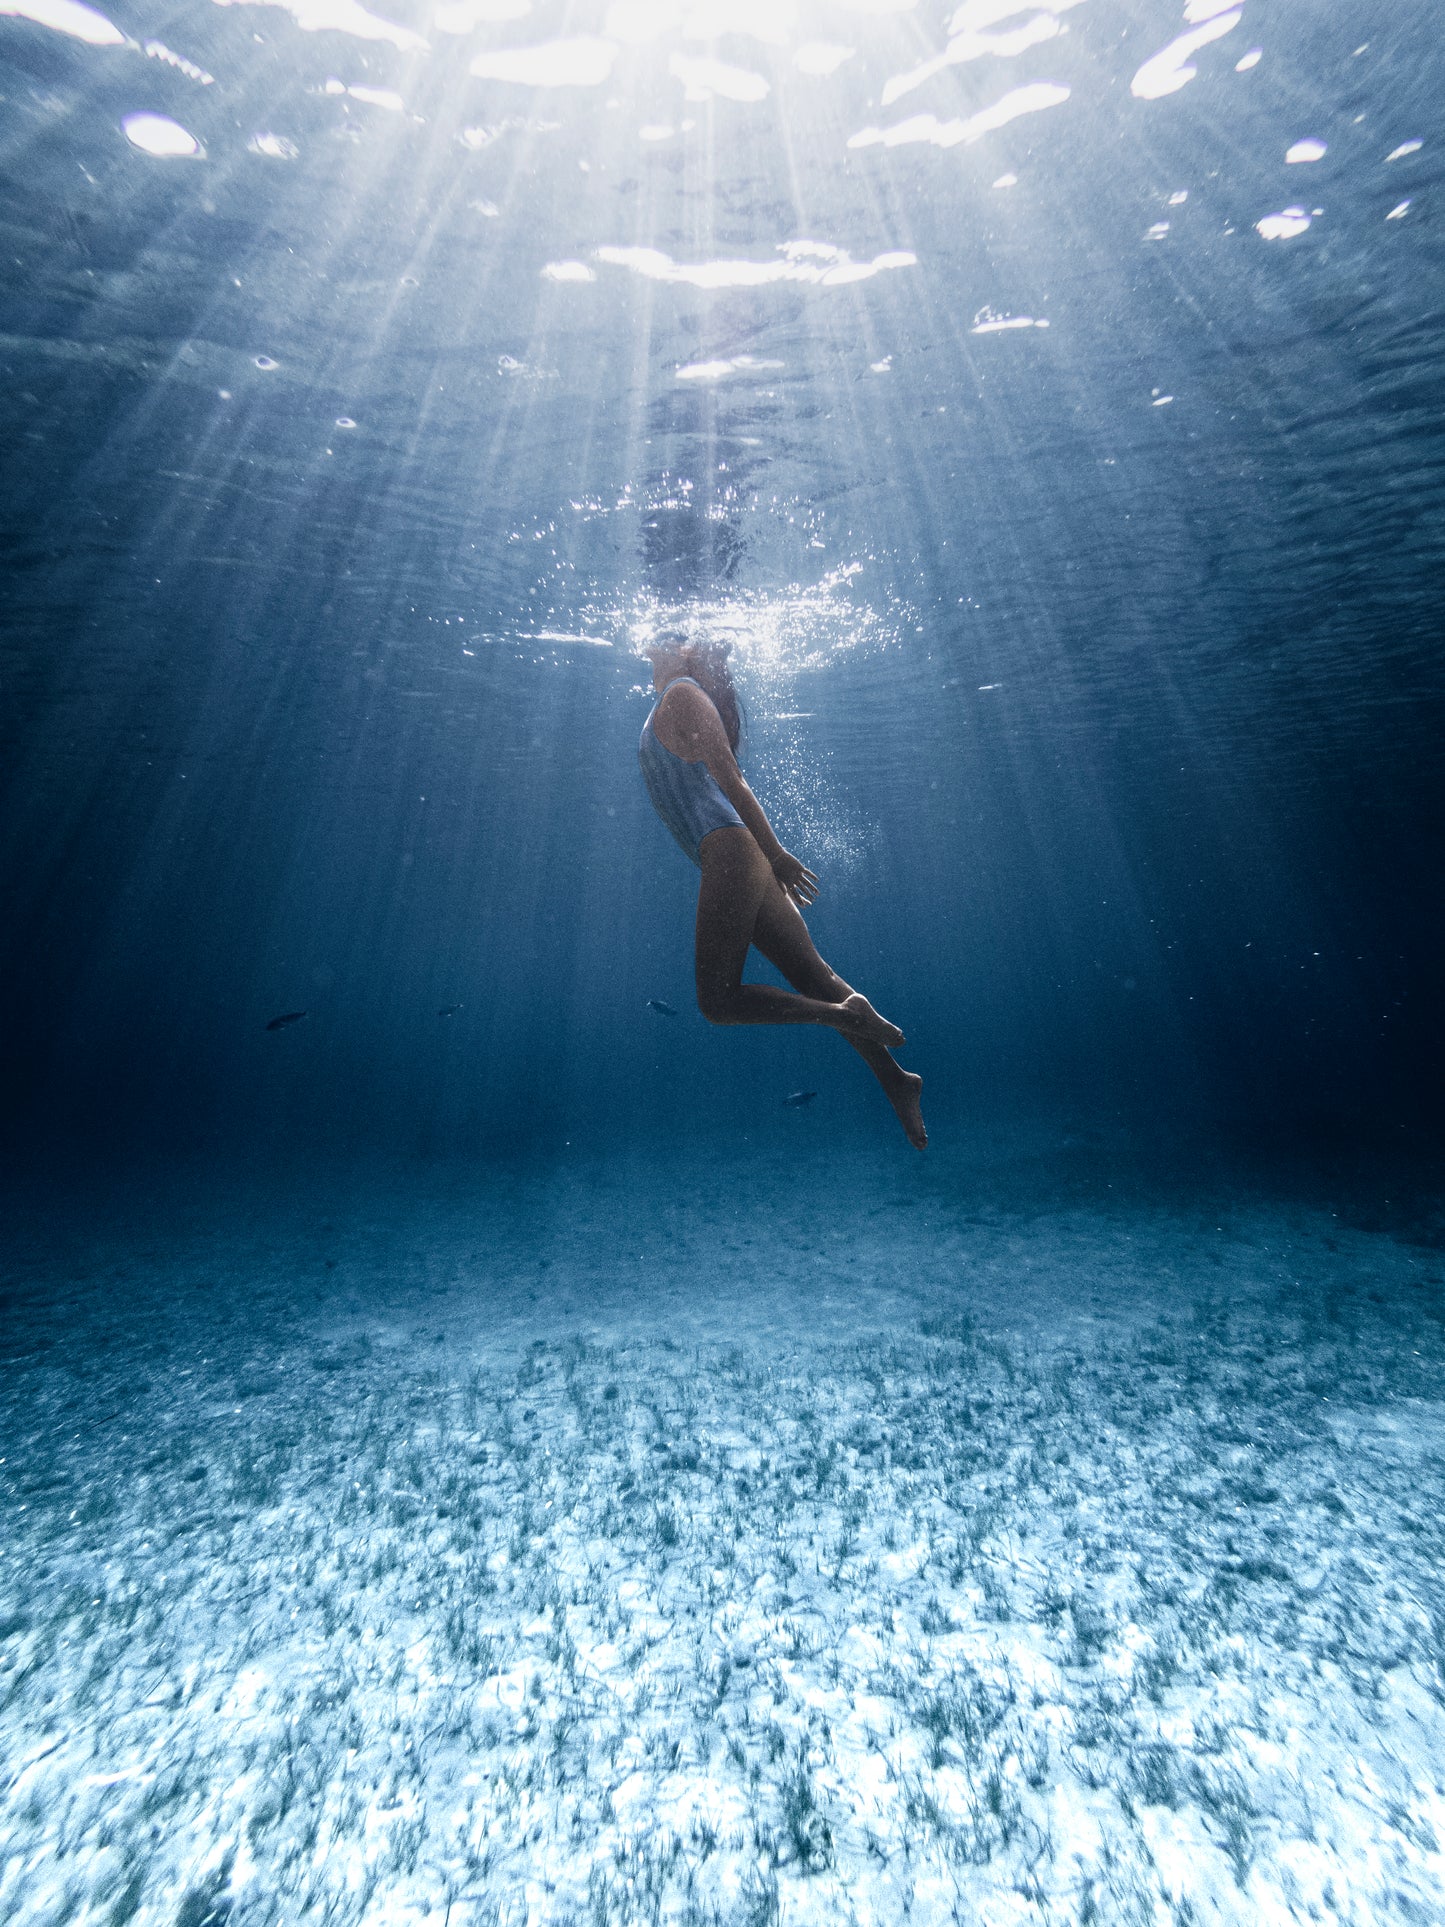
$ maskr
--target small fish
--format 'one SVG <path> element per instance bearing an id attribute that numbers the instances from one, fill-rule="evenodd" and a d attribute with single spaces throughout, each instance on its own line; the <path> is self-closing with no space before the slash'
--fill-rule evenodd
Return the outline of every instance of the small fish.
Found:
<path id="1" fill-rule="evenodd" d="M 437 1015 L 442 1018 L 449 1017 L 455 1014 L 463 1008 L 462 1004 L 458 1003 L 439 1008 Z"/>
<path id="2" fill-rule="evenodd" d="M 804 1108 L 815 1099 L 818 1094 L 815 1090 L 800 1090 L 789 1095 L 782 1101 L 786 1107 L 797 1108 Z"/>
<path id="3" fill-rule="evenodd" d="M 309 1014 L 306 1010 L 285 1013 L 272 1018 L 265 1026 L 266 1031 L 277 1031 L 300 1021 Z"/>
<path id="4" fill-rule="evenodd" d="M 674 1007 L 664 1001 L 650 997 L 647 1001 L 647 1006 L 662 1016 L 675 1017 L 679 1014 Z"/>

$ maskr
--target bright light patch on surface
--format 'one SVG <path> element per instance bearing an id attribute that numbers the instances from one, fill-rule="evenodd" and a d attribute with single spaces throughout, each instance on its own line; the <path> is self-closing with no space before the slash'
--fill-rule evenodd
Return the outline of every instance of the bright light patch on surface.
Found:
<path id="1" fill-rule="evenodd" d="M 0 16 L 20 17 L 96 46 L 124 45 L 126 37 L 106 16 L 76 0 L 0 0 Z"/>
<path id="2" fill-rule="evenodd" d="M 436 31 L 459 36 L 472 33 L 479 25 L 504 22 L 525 17 L 530 10 L 530 0 L 451 0 L 451 4 L 438 5 L 430 22 Z"/>
<path id="3" fill-rule="evenodd" d="M 147 57 L 155 59 L 183 74 L 188 78 L 203 86 L 214 85 L 214 76 L 182 56 L 174 52 L 158 40 L 149 40 L 144 45 L 143 51 Z"/>
<path id="4" fill-rule="evenodd" d="M 1404 217 L 1412 205 L 1411 200 L 1407 199 L 1402 201 L 1389 211 L 1385 218 L 1389 220 L 1397 220 Z"/>
<path id="5" fill-rule="evenodd" d="M 1196 76 L 1197 70 L 1190 62 L 1193 55 L 1206 45 L 1232 31 L 1242 17 L 1242 8 L 1235 7 L 1214 17 L 1192 31 L 1181 35 L 1140 67 L 1131 83 L 1131 92 L 1140 99 L 1156 99 L 1178 91 Z"/>
<path id="6" fill-rule="evenodd" d="M 288 11 L 301 29 L 309 32 L 336 31 L 369 41 L 386 41 L 403 51 L 426 49 L 427 42 L 413 31 L 369 12 L 355 0 L 213 0 L 216 5 L 277 5 Z"/>
<path id="7" fill-rule="evenodd" d="M 1027 316 L 1001 316 L 986 307 L 978 313 L 970 330 L 971 335 L 981 336 L 1004 332 L 1037 328 L 1046 330 L 1050 324 L 1046 318 L 1038 319 Z"/>
<path id="8" fill-rule="evenodd" d="M 1311 224 L 1311 217 L 1300 207 L 1290 207 L 1276 214 L 1266 216 L 1255 224 L 1257 232 L 1267 240 L 1292 238 L 1305 232 Z"/>
<path id="9" fill-rule="evenodd" d="M 349 96 L 369 105 L 391 112 L 403 112 L 405 104 L 401 96 L 389 90 L 377 89 L 361 85 L 351 85 L 347 90 Z"/>
<path id="10" fill-rule="evenodd" d="M 1188 201 L 1188 190 L 1179 190 L 1170 195 L 1168 204 L 1172 207 L 1182 205 Z"/>
<path id="11" fill-rule="evenodd" d="M 1287 151 L 1285 158 L 1287 164 L 1296 164 L 1316 162 L 1324 157 L 1327 152 L 1327 144 L 1319 139 L 1307 138 L 1294 143 Z"/>
<path id="12" fill-rule="evenodd" d="M 259 156 L 283 160 L 293 160 L 299 157 L 299 149 L 295 143 L 285 137 L 270 133 L 257 133 L 252 136 L 248 143 L 248 151 Z"/>
<path id="13" fill-rule="evenodd" d="M 701 381 L 718 381 L 738 372 L 761 372 L 781 370 L 785 364 L 780 360 L 740 355 L 735 357 L 688 364 L 677 369 L 676 376 L 678 380 Z"/>
<path id="14" fill-rule="evenodd" d="M 683 10 L 682 29 L 688 38 L 704 42 L 713 42 L 729 34 L 745 35 L 771 46 L 783 46 L 789 38 L 790 10 L 779 5 L 776 0 L 692 0 Z"/>
<path id="15" fill-rule="evenodd" d="M 128 141 L 139 150 L 158 158 L 198 158 L 203 152 L 200 141 L 178 123 L 166 116 L 149 113 L 136 113 L 123 118 L 122 127 Z"/>
<path id="16" fill-rule="evenodd" d="M 1192 25 L 1212 20 L 1218 16 L 1237 7 L 1239 0 L 1188 0 L 1184 13 L 1185 20 Z"/>
<path id="17" fill-rule="evenodd" d="M 1154 224 L 1147 230 L 1146 238 L 1157 240 L 1164 238 L 1170 232 L 1170 223 L 1166 221 L 1161 221 Z"/>
<path id="18" fill-rule="evenodd" d="M 518 631 L 518 639 L 558 644 L 580 644 L 593 647 L 610 648 L 615 646 L 611 639 L 578 632 L 544 629 L 532 632 Z"/>
<path id="19" fill-rule="evenodd" d="M 569 259 L 546 264 L 541 271 L 542 277 L 557 283 L 590 283 L 596 280 L 595 271 L 580 260 Z"/>
<path id="20" fill-rule="evenodd" d="M 967 119 L 941 122 L 932 113 L 914 116 L 887 129 L 868 127 L 851 136 L 847 144 L 851 150 L 879 145 L 890 147 L 915 143 L 928 143 L 944 148 L 971 142 L 1019 117 L 1060 104 L 1070 99 L 1070 89 L 1059 84 L 1038 82 L 1011 91 L 1000 100 Z"/>
<path id="21" fill-rule="evenodd" d="M 1235 71 L 1241 73 L 1246 72 L 1257 66 L 1262 58 L 1262 49 L 1255 48 L 1248 51 L 1236 64 Z"/>
<path id="22" fill-rule="evenodd" d="M 1010 188 L 1018 184 L 1018 176 L 1010 171 L 996 178 L 992 185 L 996 189 Z"/>
<path id="23" fill-rule="evenodd" d="M 973 33 L 981 33 L 1026 10 L 1017 0 L 964 0 L 949 22 L 947 30 L 950 37 Z M 1040 0 L 1045 11 L 1056 16 L 1084 2 L 1083 0 Z"/>
<path id="24" fill-rule="evenodd" d="M 769 261 L 719 260 L 695 264 L 678 263 L 662 251 L 644 247 L 605 246 L 596 250 L 596 259 L 606 264 L 622 267 L 652 280 L 702 288 L 753 287 L 788 282 L 820 286 L 837 286 L 868 279 L 883 271 L 917 265 L 917 256 L 908 251 L 888 251 L 868 261 L 854 261 L 846 251 L 825 243 L 798 241 L 779 245 L 781 259 Z"/>
<path id="25" fill-rule="evenodd" d="M 1168 394 L 1155 397 L 1150 405 L 1156 408 L 1171 404 L 1175 399 L 1173 395 Z"/>
<path id="26" fill-rule="evenodd" d="M 616 0 L 608 9 L 603 24 L 607 37 L 629 44 L 640 45 L 653 41 L 679 24 L 679 10 L 676 0 Z"/>
<path id="27" fill-rule="evenodd" d="M 809 41 L 798 47 L 794 55 L 794 63 L 799 70 L 812 76 L 827 77 L 855 56 L 855 48 L 835 43 L 820 41 Z"/>
<path id="28" fill-rule="evenodd" d="M 881 375 L 890 372 L 893 358 L 891 354 L 869 364 L 870 372 Z"/>
<path id="29" fill-rule="evenodd" d="M 760 74 L 709 58 L 675 54 L 669 59 L 669 72 L 684 85 L 687 100 L 701 103 L 717 96 L 743 103 L 752 103 L 764 100 L 770 91 L 769 82 Z"/>
<path id="30" fill-rule="evenodd" d="M 1386 156 L 1386 161 L 1391 162 L 1408 156 L 1421 150 L 1423 143 L 1421 139 L 1411 139 L 1396 147 L 1391 153 Z"/>
<path id="31" fill-rule="evenodd" d="M 991 55 L 1006 58 L 1016 57 L 1031 47 L 1056 37 L 1063 29 L 1052 13 L 1041 12 L 1033 15 L 1021 25 L 1003 34 L 973 31 L 953 36 L 943 52 L 908 71 L 889 79 L 882 90 L 881 103 L 885 107 L 949 67 Z"/>
<path id="32" fill-rule="evenodd" d="M 689 40 L 712 43 L 728 35 L 747 36 L 774 47 L 786 44 L 792 23 L 790 10 L 778 7 L 775 0 L 613 0 L 606 13 L 602 31 L 609 37 L 633 45 L 649 44 L 668 34 L 680 34 Z"/>
<path id="33" fill-rule="evenodd" d="M 502 80 L 533 87 L 573 86 L 597 86 L 610 77 L 619 47 L 615 42 L 595 37 L 579 36 L 516 49 L 492 51 L 475 56 L 469 65 L 473 77 Z"/>

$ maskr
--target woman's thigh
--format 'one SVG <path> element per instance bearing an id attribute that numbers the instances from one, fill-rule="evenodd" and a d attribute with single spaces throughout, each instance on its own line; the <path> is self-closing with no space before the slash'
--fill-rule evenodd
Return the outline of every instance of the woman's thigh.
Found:
<path id="1" fill-rule="evenodd" d="M 755 921 L 752 942 L 796 990 L 807 996 L 826 1002 L 839 1002 L 850 990 L 817 952 L 803 916 L 769 872 L 770 887 L 762 894 Z"/>
<path id="2" fill-rule="evenodd" d="M 765 891 L 776 881 L 752 834 L 744 827 L 730 826 L 712 831 L 700 847 L 701 877 L 697 910 L 695 958 L 699 1000 L 706 1002 L 708 992 L 727 992 L 739 985 Z"/>

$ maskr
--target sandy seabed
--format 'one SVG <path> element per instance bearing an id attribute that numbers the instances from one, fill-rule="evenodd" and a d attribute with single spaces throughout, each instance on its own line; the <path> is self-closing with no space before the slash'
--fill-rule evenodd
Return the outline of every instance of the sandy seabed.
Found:
<path id="1" fill-rule="evenodd" d="M 873 1160 L 857 1152 L 628 1165 L 619 1159 L 365 1184 L 268 1205 L 265 1190 L 29 1216 L 7 1241 L 0 1448 L 0 1917 L 12 1927 L 254 1927 L 303 1922 L 495 1927 L 645 1923 L 1395 1923 L 1445 1919 L 1445 1253 L 1334 1211 L 1217 1183 L 1114 1191 L 1103 1156 L 1040 1204 L 1019 1161 Z"/>

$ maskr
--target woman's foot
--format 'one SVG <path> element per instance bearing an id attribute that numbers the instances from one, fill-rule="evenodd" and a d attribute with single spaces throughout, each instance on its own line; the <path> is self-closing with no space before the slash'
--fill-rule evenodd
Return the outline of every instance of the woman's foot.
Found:
<path id="1" fill-rule="evenodd" d="M 846 1034 L 888 1048 L 894 1048 L 905 1043 L 904 1033 L 881 1017 L 861 993 L 853 992 L 837 1007 L 845 1020 L 839 1026 Z"/>
<path id="2" fill-rule="evenodd" d="M 928 1138 L 921 1111 L 921 1075 L 901 1071 L 896 1086 L 888 1091 L 889 1098 L 911 1144 L 920 1151 L 927 1147 Z"/>

